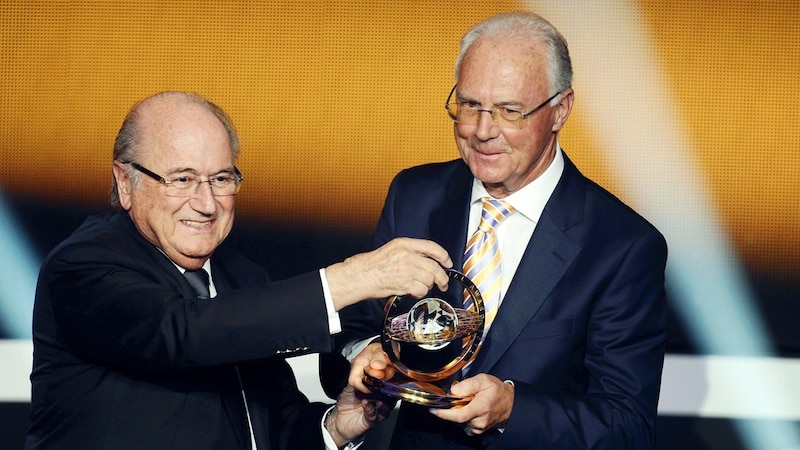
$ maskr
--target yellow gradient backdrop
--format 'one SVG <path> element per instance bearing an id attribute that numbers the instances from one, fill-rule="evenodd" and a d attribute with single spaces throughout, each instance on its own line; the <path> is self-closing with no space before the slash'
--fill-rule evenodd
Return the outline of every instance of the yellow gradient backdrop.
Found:
<path id="1" fill-rule="evenodd" d="M 234 117 L 244 146 L 239 164 L 247 179 L 239 196 L 239 214 L 292 226 L 370 231 L 377 219 L 389 180 L 402 168 L 421 163 L 456 158 L 451 125 L 442 107 L 453 80 L 452 68 L 461 34 L 472 24 L 496 12 L 529 7 L 521 2 L 492 2 L 490 6 L 463 1 L 233 2 L 179 1 L 116 1 L 84 2 L 4 1 L 0 6 L 0 188 L 9 194 L 58 202 L 74 201 L 99 205 L 107 201 L 110 184 L 110 157 L 114 136 L 128 108 L 138 99 L 159 91 L 176 89 L 199 92 L 222 106 Z M 800 10 L 794 2 L 638 2 L 686 124 L 698 152 L 697 159 L 738 251 L 753 265 L 768 270 L 797 272 L 800 255 L 800 82 Z M 625 188 L 604 169 L 603 152 L 581 115 L 580 92 L 576 93 L 576 111 L 562 134 L 562 145 L 586 174 L 625 198 Z M 604 5 L 587 1 L 587 13 Z"/>

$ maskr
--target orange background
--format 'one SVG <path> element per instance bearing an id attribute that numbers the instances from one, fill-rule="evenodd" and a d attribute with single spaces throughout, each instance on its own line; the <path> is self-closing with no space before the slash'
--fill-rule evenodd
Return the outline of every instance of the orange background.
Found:
<path id="1" fill-rule="evenodd" d="M 398 170 L 415 164 L 457 158 L 450 123 L 442 107 L 453 81 L 453 66 L 460 36 L 470 25 L 498 11 L 527 8 L 522 2 L 494 2 L 490 6 L 458 1 L 235 2 L 117 1 L 4 1 L 0 6 L 0 188 L 9 195 L 100 206 L 107 202 L 113 140 L 126 111 L 136 100 L 159 91 L 175 89 L 199 92 L 225 108 L 237 123 L 243 147 L 239 165 L 247 179 L 239 196 L 238 214 L 285 226 L 370 232 L 376 221 L 389 183 Z M 695 159 L 723 219 L 724 230 L 748 265 L 766 271 L 793 273 L 800 271 L 800 100 L 800 9 L 795 2 L 679 2 L 635 1 L 638 6 L 697 154 Z M 563 147 L 585 173 L 636 207 L 624 185 L 609 172 L 596 136 L 581 114 L 581 93 L 577 91 L 575 110 L 561 137 Z M 587 14 L 604 4 L 586 1 Z"/>

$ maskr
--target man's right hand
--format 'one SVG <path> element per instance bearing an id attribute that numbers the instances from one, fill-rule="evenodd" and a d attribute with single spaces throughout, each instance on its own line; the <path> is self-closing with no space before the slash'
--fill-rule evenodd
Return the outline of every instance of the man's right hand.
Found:
<path id="1" fill-rule="evenodd" d="M 416 298 L 424 296 L 434 285 L 445 291 L 450 278 L 443 268 L 452 268 L 452 262 L 446 250 L 433 241 L 408 238 L 396 238 L 376 250 L 355 255 L 342 262 L 326 267 L 325 272 L 335 309 L 339 311 L 346 306 L 368 299 L 383 299 L 393 295 L 410 295 Z"/>

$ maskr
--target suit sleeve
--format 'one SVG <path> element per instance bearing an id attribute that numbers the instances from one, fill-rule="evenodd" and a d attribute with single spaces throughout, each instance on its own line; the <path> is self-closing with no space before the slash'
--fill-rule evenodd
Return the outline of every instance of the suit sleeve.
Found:
<path id="1" fill-rule="evenodd" d="M 664 270 L 666 259 L 666 243 L 657 231 L 653 230 L 632 243 L 610 281 L 593 303 L 586 333 L 586 348 L 583 362 L 589 380 L 585 390 L 572 392 L 566 390 L 550 391 L 527 383 L 515 381 L 515 395 L 512 413 L 504 433 L 487 437 L 493 444 L 489 448 L 510 448 L 525 442 L 533 448 L 547 448 L 556 442 L 563 448 L 596 448 L 635 449 L 652 448 L 654 444 L 654 430 L 665 344 L 665 315 Z"/>
<path id="2" fill-rule="evenodd" d="M 251 406 L 250 413 L 254 432 L 257 438 L 270 439 L 270 448 L 289 449 L 318 449 L 323 447 L 321 420 L 324 412 L 331 405 L 315 402 L 310 404 L 304 394 L 299 390 L 291 368 L 285 360 L 275 358 L 267 361 L 244 364 L 240 365 L 242 383 L 247 387 L 248 401 Z"/>
<path id="3" fill-rule="evenodd" d="M 329 350 L 331 343 L 320 279 L 316 272 L 279 282 L 266 283 L 266 278 L 242 280 L 242 284 L 254 287 L 225 290 L 213 299 L 197 299 L 183 291 L 182 280 L 177 270 L 173 273 L 145 258 L 129 255 L 114 246 L 100 240 L 62 247 L 48 259 L 42 271 L 39 288 L 50 298 L 55 327 L 74 352 L 86 358 L 137 370 L 168 370 L 217 365 L 269 357 L 294 351 L 312 352 Z"/>

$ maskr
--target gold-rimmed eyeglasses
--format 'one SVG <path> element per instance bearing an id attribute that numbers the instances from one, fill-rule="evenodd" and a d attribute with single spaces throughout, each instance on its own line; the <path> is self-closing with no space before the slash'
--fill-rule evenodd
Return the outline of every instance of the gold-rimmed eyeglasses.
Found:
<path id="1" fill-rule="evenodd" d="M 481 113 L 488 112 L 491 116 L 494 123 L 501 128 L 522 128 L 522 120 L 541 109 L 564 91 L 557 92 L 539 105 L 532 109 L 526 112 L 519 111 L 505 106 L 499 106 L 492 108 L 481 108 L 481 104 L 474 101 L 459 101 L 453 98 L 457 85 L 455 85 L 448 96 L 445 106 L 449 116 L 455 122 L 466 125 L 478 125 Z"/>
<path id="2" fill-rule="evenodd" d="M 123 161 L 124 164 L 128 164 L 138 171 L 150 177 L 165 186 L 165 195 L 173 197 L 191 197 L 197 193 L 199 186 L 203 183 L 208 183 L 214 196 L 229 196 L 237 194 L 241 186 L 243 176 L 239 170 L 234 165 L 232 173 L 224 172 L 211 176 L 206 180 L 201 180 L 200 177 L 192 173 L 185 173 L 168 179 L 132 161 Z"/>

